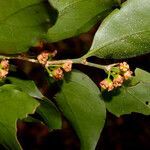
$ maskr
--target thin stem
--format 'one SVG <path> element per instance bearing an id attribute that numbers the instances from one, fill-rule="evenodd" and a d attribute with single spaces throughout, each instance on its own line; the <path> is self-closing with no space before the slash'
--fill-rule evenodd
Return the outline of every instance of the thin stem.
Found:
<path id="1" fill-rule="evenodd" d="M 93 63 L 89 62 L 88 61 L 86 65 L 85 63 L 85 65 L 97 68 L 101 69 L 105 71 L 107 71 L 107 66 Z"/>
<path id="2" fill-rule="evenodd" d="M 81 58 L 75 59 L 74 59 L 57 60 L 47 61 L 47 63 L 45 67 L 45 68 L 50 66 L 57 65 L 61 65 L 65 63 L 69 60 L 71 60 L 73 64 L 80 64 L 88 66 L 93 67 L 104 70 L 106 72 L 110 71 L 112 67 L 116 66 L 118 64 L 103 65 L 93 63 L 85 61 L 87 60 L 82 58 L 84 57 Z M 38 60 L 37 59 L 33 59 L 20 56 L 6 56 L 0 55 L 0 59 L 7 59 L 11 60 L 12 59 L 23 60 L 34 63 L 38 63 L 39 64 Z"/>
<path id="3" fill-rule="evenodd" d="M 111 73 L 111 71 L 108 71 L 108 77 L 106 78 L 110 79 Z"/>
<path id="4" fill-rule="evenodd" d="M 48 72 L 49 76 L 52 76 L 52 74 L 50 70 L 49 71 L 48 67 L 45 67 L 46 71 Z"/>
<path id="5" fill-rule="evenodd" d="M 67 59 L 63 60 L 57 60 L 47 61 L 47 66 L 56 65 L 64 64 L 65 63 L 69 60 L 71 60 L 74 64 L 77 63 L 75 64 L 80 64 L 81 62 L 81 60 L 79 59 Z"/>
<path id="6" fill-rule="evenodd" d="M 38 60 L 24 57 L 20 56 L 8 56 L 0 55 L 0 59 L 6 59 L 11 60 L 12 59 L 23 60 L 28 61 L 34 63 L 39 63 Z"/>

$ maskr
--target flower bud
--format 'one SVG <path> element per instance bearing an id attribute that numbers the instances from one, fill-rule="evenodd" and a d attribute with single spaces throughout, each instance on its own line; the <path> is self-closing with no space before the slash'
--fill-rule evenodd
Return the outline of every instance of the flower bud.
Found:
<path id="1" fill-rule="evenodd" d="M 62 65 L 62 68 L 65 70 L 63 71 L 70 72 L 72 69 L 72 60 L 68 60 L 67 62 Z"/>
<path id="2" fill-rule="evenodd" d="M 0 64 L 1 68 L 0 66 L 0 77 L 1 79 L 5 78 L 8 73 L 9 69 L 9 61 L 5 59 L 3 59 Z"/>
<path id="3" fill-rule="evenodd" d="M 120 62 L 119 67 L 122 72 L 125 72 L 129 70 L 129 65 L 125 62 L 121 63 Z"/>
<path id="4" fill-rule="evenodd" d="M 2 69 L 9 69 L 9 61 L 5 59 L 3 59 L 0 64 L 1 64 Z"/>
<path id="5" fill-rule="evenodd" d="M 47 51 L 43 51 L 42 53 L 37 56 L 37 58 L 40 64 L 41 64 L 45 65 L 47 61 L 49 56 L 49 52 Z"/>
<path id="6" fill-rule="evenodd" d="M 61 68 L 58 68 L 52 71 L 52 73 L 53 77 L 57 80 L 61 80 L 62 79 L 64 75 L 63 76 L 63 72 Z"/>
<path id="7" fill-rule="evenodd" d="M 118 87 L 122 85 L 124 80 L 124 79 L 121 75 L 117 75 L 113 80 L 113 83 L 114 87 Z"/>
<path id="8" fill-rule="evenodd" d="M 114 89 L 113 82 L 109 79 L 104 79 L 104 80 L 100 82 L 100 86 L 104 89 L 108 89 L 106 90 L 111 91 Z"/>
<path id="9" fill-rule="evenodd" d="M 8 73 L 8 70 L 1 69 L 0 72 L 0 77 L 1 79 L 5 78 Z"/>
<path id="10" fill-rule="evenodd" d="M 131 77 L 133 72 L 129 70 L 126 72 L 125 72 L 123 76 L 124 76 L 125 80 L 127 80 Z"/>

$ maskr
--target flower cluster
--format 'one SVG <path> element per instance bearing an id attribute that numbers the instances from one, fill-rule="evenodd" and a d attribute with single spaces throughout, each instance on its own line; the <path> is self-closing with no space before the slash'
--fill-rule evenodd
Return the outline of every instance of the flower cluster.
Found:
<path id="1" fill-rule="evenodd" d="M 130 69 L 129 65 L 125 62 L 122 63 L 121 62 L 118 66 L 111 68 L 113 69 L 109 72 L 112 77 L 112 78 L 111 80 L 109 76 L 108 78 L 100 82 L 100 86 L 103 87 L 101 88 L 109 91 L 111 91 L 115 88 L 122 86 L 122 85 L 124 81 L 129 79 L 132 75 L 132 71 L 130 71 Z"/>
<path id="2" fill-rule="evenodd" d="M 37 60 L 38 60 L 40 64 L 45 65 L 49 59 L 51 59 L 53 56 L 54 58 L 57 53 L 57 50 L 52 51 L 54 52 L 44 51 L 37 56 Z"/>
<path id="3" fill-rule="evenodd" d="M 9 70 L 9 61 L 5 59 L 3 59 L 0 64 L 0 79 L 4 79 L 7 75 Z"/>
<path id="4" fill-rule="evenodd" d="M 47 70 L 47 73 L 48 71 L 50 77 L 52 77 L 57 80 L 61 80 L 64 76 L 64 72 L 70 72 L 72 69 L 72 62 L 73 64 L 72 60 L 68 60 L 64 61 L 58 63 L 57 61 L 51 61 L 54 56 L 55 58 L 56 53 L 57 55 L 57 50 L 56 50 L 52 52 L 47 51 L 43 51 L 42 53 L 37 56 L 37 60 L 38 60 L 40 64 L 44 65 Z"/>
<path id="5" fill-rule="evenodd" d="M 66 60 L 66 62 L 62 64 L 55 67 L 51 66 L 49 68 L 49 72 L 50 76 L 57 80 L 61 80 L 64 76 L 64 70 L 66 72 L 70 72 L 72 69 L 72 60 Z"/>
<path id="6" fill-rule="evenodd" d="M 72 60 L 67 60 L 62 66 L 63 70 L 66 72 L 70 72 L 72 69 Z"/>

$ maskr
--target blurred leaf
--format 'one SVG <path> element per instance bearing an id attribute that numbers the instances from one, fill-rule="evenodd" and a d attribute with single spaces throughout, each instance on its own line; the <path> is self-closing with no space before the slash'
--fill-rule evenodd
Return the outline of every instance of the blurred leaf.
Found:
<path id="1" fill-rule="evenodd" d="M 41 123 L 41 121 L 29 115 L 27 117 L 21 120 L 21 121 L 31 123 L 35 122 L 33 123 Z"/>
<path id="2" fill-rule="evenodd" d="M 43 118 L 43 122 L 47 125 L 49 129 L 61 129 L 62 125 L 62 122 L 60 113 L 56 107 L 52 102 L 45 99 L 44 101 L 41 101 L 41 105 L 37 108 L 36 112 Z"/>
<path id="3" fill-rule="evenodd" d="M 147 72 L 140 69 L 136 69 L 135 76 L 131 81 L 135 79 L 139 82 L 134 85 L 130 86 L 127 84 L 118 89 L 111 92 L 107 92 L 103 93 L 103 97 L 106 103 L 106 106 L 108 110 L 109 111 L 117 116 L 119 116 L 125 114 L 129 114 L 133 112 L 141 113 L 146 115 L 150 115 L 150 80 L 147 79 L 150 79 L 150 73 Z M 142 78 L 140 77 L 141 75 L 142 73 Z"/>
<path id="4" fill-rule="evenodd" d="M 0 87 L 0 104 L 1 102 L 0 109 L 0 144 L 4 146 L 7 149 L 13 149 L 17 150 L 21 149 L 21 148 L 17 140 L 16 133 L 16 125 L 17 119 L 21 119 L 27 117 L 27 114 L 31 113 L 35 113 L 34 112 L 36 108 L 39 104 L 37 101 L 25 93 L 22 92 L 14 88 L 10 85 L 5 85 Z"/>
<path id="5" fill-rule="evenodd" d="M 150 82 L 150 73 L 143 70 L 139 68 L 138 67 L 135 71 L 137 81 L 138 80 L 144 82 Z"/>
<path id="6" fill-rule="evenodd" d="M 49 0 L 50 4 L 55 8 L 58 10 L 59 16 L 58 14 L 58 19 L 56 23 L 53 27 L 49 29 L 48 34 L 48 40 L 51 42 L 55 42 L 60 40 L 65 39 L 70 37 L 79 35 L 81 33 L 86 32 L 94 25 L 111 11 L 113 6 L 114 6 L 115 2 L 111 0 L 66 0 Z"/>
<path id="7" fill-rule="evenodd" d="M 56 100 L 59 107 L 62 111 L 66 118 L 68 119 L 75 130 L 80 140 L 81 144 L 81 150 L 94 150 L 98 141 L 99 137 L 104 125 L 106 112 L 105 110 L 105 106 L 103 102 L 100 98 L 100 93 L 98 88 L 97 87 L 89 77 L 82 73 L 77 71 L 74 71 L 70 74 L 69 74 L 63 82 L 60 92 L 56 95 Z"/>
<path id="8" fill-rule="evenodd" d="M 121 0 L 114 0 L 115 2 L 119 4 L 120 7 L 121 4 Z"/>
<path id="9" fill-rule="evenodd" d="M 45 0 L 1 0 L 0 3 L 0 53 L 11 54 L 19 53 L 27 51 L 31 46 L 35 46 L 39 41 L 45 37 L 45 34 L 52 23 L 52 15 L 54 15 L 53 11 L 49 8 L 48 8 L 48 4 L 46 4 Z"/>
<path id="10" fill-rule="evenodd" d="M 117 9 L 112 12 L 104 21 L 100 26 L 94 38 L 94 40 L 91 49 L 87 55 L 85 56 L 89 57 L 92 56 L 96 56 L 102 58 L 127 58 L 137 56 L 148 53 L 150 52 L 150 12 L 150 0 L 129 0 L 124 3 L 123 4 L 121 10 Z"/>
<path id="11" fill-rule="evenodd" d="M 60 129 L 62 125 L 61 124 L 62 120 L 61 122 L 61 115 L 56 106 L 49 100 L 46 99 L 38 89 L 35 84 L 34 81 L 28 80 L 23 80 L 18 78 L 12 77 L 8 77 L 7 79 L 14 85 L 15 85 L 24 92 L 35 98 L 41 99 L 43 101 L 40 101 L 40 105 L 37 109 L 36 112 L 41 116 L 43 120 L 42 120 L 45 124 L 46 125 L 51 129 Z"/>

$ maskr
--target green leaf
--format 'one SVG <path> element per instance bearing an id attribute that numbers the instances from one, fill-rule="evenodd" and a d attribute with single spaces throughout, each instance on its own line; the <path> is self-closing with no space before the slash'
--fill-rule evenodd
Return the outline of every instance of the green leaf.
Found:
<path id="1" fill-rule="evenodd" d="M 51 42 L 55 42 L 60 40 L 65 39 L 70 37 L 79 35 L 81 33 L 86 32 L 101 19 L 112 10 L 113 5 L 114 7 L 115 2 L 112 0 L 67 0 L 49 0 L 50 4 L 55 8 L 58 10 L 59 16 L 58 14 L 58 19 L 56 23 L 53 27 L 49 29 L 48 34 L 48 40 Z"/>
<path id="2" fill-rule="evenodd" d="M 14 85 L 15 85 L 21 90 L 26 93 L 35 98 L 41 99 L 43 101 L 40 101 L 40 105 L 37 109 L 36 111 L 42 118 L 43 123 L 49 127 L 51 129 L 60 129 L 62 125 L 61 115 L 59 111 L 55 105 L 49 100 L 43 96 L 41 92 L 39 91 L 34 82 L 35 81 L 27 80 L 23 80 L 18 78 L 12 77 L 7 77 L 8 80 Z"/>
<path id="3" fill-rule="evenodd" d="M 38 89 L 34 82 L 35 81 L 29 80 L 25 80 L 14 77 L 7 77 L 7 79 L 11 84 L 16 85 L 19 89 L 28 94 L 32 97 L 40 99 L 43 99 L 44 97 L 40 91 Z"/>
<path id="4" fill-rule="evenodd" d="M 148 53 L 150 52 L 150 12 L 150 0 L 129 0 L 124 3 L 123 4 L 121 10 L 117 9 L 112 12 L 104 21 L 99 28 L 94 38 L 94 40 L 91 49 L 87 55 L 86 56 L 86 57 L 95 56 L 102 58 L 127 58 L 137 56 Z"/>
<path id="5" fill-rule="evenodd" d="M 133 112 L 141 113 L 145 115 L 150 115 L 150 74 L 147 72 L 140 69 L 136 69 L 135 74 L 136 74 L 131 81 L 132 83 L 132 80 L 136 79 L 136 81 L 139 81 L 136 84 L 131 86 L 127 84 L 120 88 L 111 92 L 109 92 L 103 93 L 103 97 L 106 103 L 107 110 L 118 116 L 125 114 L 129 114 Z M 140 77 L 142 73 L 142 78 L 140 78 Z"/>
<path id="6" fill-rule="evenodd" d="M 150 73 L 138 68 L 135 70 L 136 79 L 139 81 L 146 82 L 150 82 Z"/>
<path id="7" fill-rule="evenodd" d="M 27 114 L 31 113 L 35 113 L 34 112 L 36 108 L 39 104 L 37 101 L 25 93 L 22 92 L 14 88 L 10 85 L 5 85 L 0 87 L 0 127 L 0 145 L 2 145 L 7 149 L 13 149 L 17 150 L 21 149 L 21 148 L 17 140 L 16 133 L 16 123 L 18 119 L 21 119 L 27 117 Z"/>
<path id="8" fill-rule="evenodd" d="M 59 107 L 62 111 L 65 116 L 70 122 L 75 130 L 80 140 L 81 146 L 81 150 L 94 150 L 104 125 L 106 112 L 104 103 L 100 98 L 100 92 L 98 88 L 89 77 L 82 73 L 77 71 L 74 71 L 70 74 L 68 74 L 62 84 L 60 92 L 56 95 L 56 100 Z"/>
<path id="9" fill-rule="evenodd" d="M 43 118 L 43 122 L 47 125 L 49 129 L 61 129 L 62 125 L 62 122 L 60 113 L 56 107 L 52 102 L 45 99 L 44 101 L 41 101 L 41 105 L 37 108 L 36 112 Z"/>
<path id="10" fill-rule="evenodd" d="M 29 123 L 34 123 L 32 122 L 37 123 L 41 123 L 41 121 L 29 115 L 27 117 L 21 120 L 21 121 Z"/>
<path id="11" fill-rule="evenodd" d="M 27 51 L 31 46 L 35 46 L 39 41 L 45 37 L 45 34 L 52 23 L 52 17 L 49 15 L 54 13 L 53 12 L 50 8 L 47 8 L 48 7 L 45 1 L 46 0 L 21 0 L 23 1 L 17 0 L 1 0 L 0 3 L 0 53 L 11 54 L 19 53 Z"/>

